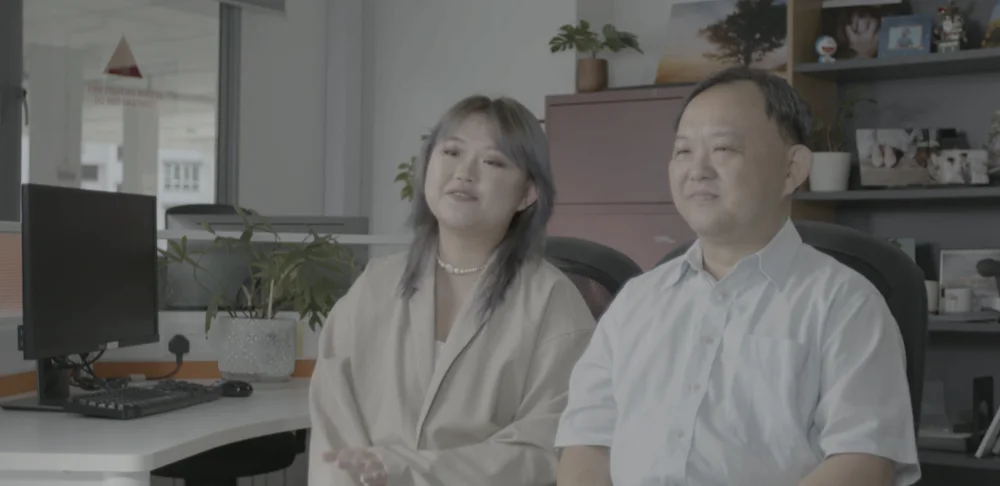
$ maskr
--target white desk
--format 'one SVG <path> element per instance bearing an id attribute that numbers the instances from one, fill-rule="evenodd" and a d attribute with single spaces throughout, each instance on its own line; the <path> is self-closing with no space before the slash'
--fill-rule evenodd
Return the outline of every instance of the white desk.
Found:
<path id="1" fill-rule="evenodd" d="M 297 379 L 283 384 L 256 384 L 253 395 L 246 398 L 223 398 L 214 402 L 134 420 L 123 421 L 100 418 L 89 418 L 55 412 L 0 411 L 0 486 L 78 485 L 111 486 L 150 486 L 150 471 L 219 446 L 265 435 L 309 428 L 308 397 L 308 379 Z"/>

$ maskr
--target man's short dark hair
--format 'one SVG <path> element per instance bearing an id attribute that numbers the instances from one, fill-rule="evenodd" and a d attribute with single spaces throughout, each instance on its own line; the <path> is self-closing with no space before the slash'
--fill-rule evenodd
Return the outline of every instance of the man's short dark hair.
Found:
<path id="1" fill-rule="evenodd" d="M 793 144 L 811 145 L 812 133 L 812 115 L 808 104 L 784 79 L 767 71 L 740 66 L 735 66 L 717 72 L 697 84 L 685 101 L 681 113 L 683 114 L 691 100 L 712 87 L 744 81 L 750 81 L 758 87 L 764 98 L 766 115 L 776 123 L 783 137 Z M 676 121 L 679 125 L 680 118 Z"/>

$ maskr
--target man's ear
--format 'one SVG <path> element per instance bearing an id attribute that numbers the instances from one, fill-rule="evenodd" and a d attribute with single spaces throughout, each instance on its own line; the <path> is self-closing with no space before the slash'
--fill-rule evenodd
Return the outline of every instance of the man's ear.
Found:
<path id="1" fill-rule="evenodd" d="M 793 145 L 787 152 L 788 168 L 786 175 L 784 194 L 787 197 L 794 193 L 806 180 L 810 173 L 813 162 L 813 153 L 809 148 L 803 145 Z"/>
<path id="2" fill-rule="evenodd" d="M 525 192 L 525 194 L 517 208 L 518 212 L 525 210 L 537 201 L 538 197 L 536 186 L 533 182 L 529 182 Z"/>

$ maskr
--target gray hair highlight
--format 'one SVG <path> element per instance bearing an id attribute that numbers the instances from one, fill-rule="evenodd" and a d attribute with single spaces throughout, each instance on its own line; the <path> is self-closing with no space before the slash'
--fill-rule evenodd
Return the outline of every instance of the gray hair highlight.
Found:
<path id="1" fill-rule="evenodd" d="M 428 261 L 434 258 L 438 240 L 438 222 L 427 203 L 424 186 L 428 162 L 437 144 L 469 117 L 476 114 L 485 116 L 493 125 L 495 140 L 499 150 L 513 163 L 525 172 L 530 183 L 534 184 L 538 199 L 530 206 L 514 215 L 502 240 L 495 250 L 492 262 L 484 272 L 481 293 L 475 296 L 479 305 L 479 316 L 484 322 L 503 301 L 506 292 L 527 259 L 542 258 L 547 225 L 552 213 L 555 199 L 555 188 L 549 160 L 548 141 L 539 121 L 527 108 L 515 100 L 506 97 L 494 98 L 478 95 L 465 98 L 450 108 L 431 131 L 420 152 L 414 172 L 414 194 L 409 222 L 414 235 L 398 290 L 404 299 L 412 297 Z"/>

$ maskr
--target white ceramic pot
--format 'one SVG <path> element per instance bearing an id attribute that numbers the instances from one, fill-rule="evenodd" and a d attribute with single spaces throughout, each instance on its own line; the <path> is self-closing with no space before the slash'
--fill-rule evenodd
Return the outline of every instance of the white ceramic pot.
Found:
<path id="1" fill-rule="evenodd" d="M 213 324 L 210 334 L 218 352 L 218 368 L 224 379 L 254 382 L 277 382 L 290 380 L 294 371 L 296 356 L 297 321 L 293 319 L 265 319 L 233 318 L 229 316 L 219 316 Z"/>
<path id="2" fill-rule="evenodd" d="M 815 152 L 809 178 L 810 190 L 816 192 L 847 191 L 851 165 L 851 154 L 847 152 Z"/>

